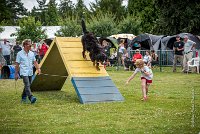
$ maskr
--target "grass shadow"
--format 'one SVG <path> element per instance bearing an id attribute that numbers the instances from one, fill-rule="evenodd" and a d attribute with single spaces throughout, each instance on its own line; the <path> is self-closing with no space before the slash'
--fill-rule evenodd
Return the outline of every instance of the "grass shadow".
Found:
<path id="1" fill-rule="evenodd" d="M 38 99 L 42 101 L 46 101 L 48 102 L 49 100 L 49 103 L 55 103 L 53 102 L 58 103 L 79 103 L 79 100 L 76 94 L 69 92 L 71 93 L 68 93 L 64 91 L 41 91 L 37 92 L 34 92 L 34 93 L 38 98 Z"/>

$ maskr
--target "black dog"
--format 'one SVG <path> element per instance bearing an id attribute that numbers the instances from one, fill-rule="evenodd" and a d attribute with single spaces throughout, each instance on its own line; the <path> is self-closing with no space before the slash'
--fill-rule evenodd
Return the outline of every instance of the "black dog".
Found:
<path id="1" fill-rule="evenodd" d="M 96 69 L 99 70 L 100 70 L 99 65 L 99 61 L 102 65 L 103 63 L 103 62 L 107 60 L 107 57 L 97 38 L 95 37 L 93 33 L 87 31 L 86 28 L 84 20 L 82 18 L 82 28 L 84 35 L 82 37 L 81 41 L 83 46 L 83 50 L 82 54 L 83 58 L 87 59 L 86 58 L 85 52 L 88 51 L 89 53 L 90 58 L 93 63 L 94 67 L 96 64 Z"/>

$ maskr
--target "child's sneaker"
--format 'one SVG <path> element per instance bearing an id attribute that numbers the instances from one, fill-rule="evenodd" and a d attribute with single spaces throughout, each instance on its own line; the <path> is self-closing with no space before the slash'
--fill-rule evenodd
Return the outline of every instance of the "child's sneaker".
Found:
<path id="1" fill-rule="evenodd" d="M 143 101 L 147 101 L 147 97 L 144 97 L 140 100 Z"/>
<path id="2" fill-rule="evenodd" d="M 37 100 L 36 97 L 32 96 L 31 95 L 30 100 L 31 104 L 34 104 L 36 101 Z"/>

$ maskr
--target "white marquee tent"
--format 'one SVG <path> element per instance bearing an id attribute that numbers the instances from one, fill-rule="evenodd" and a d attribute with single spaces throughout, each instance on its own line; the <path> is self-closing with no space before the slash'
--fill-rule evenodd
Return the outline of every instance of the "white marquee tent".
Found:
<path id="1" fill-rule="evenodd" d="M 16 38 L 16 36 L 11 36 L 13 37 L 9 36 L 13 33 L 16 33 L 16 28 L 21 28 L 18 26 L 3 26 L 1 27 L 5 30 L 1 33 L 0 34 L 0 40 L 6 39 L 9 40 L 9 41 L 14 43 Z M 55 37 L 55 33 L 59 30 L 60 30 L 60 27 L 62 26 L 42 26 L 42 29 L 46 29 L 47 38 L 53 38 Z"/>

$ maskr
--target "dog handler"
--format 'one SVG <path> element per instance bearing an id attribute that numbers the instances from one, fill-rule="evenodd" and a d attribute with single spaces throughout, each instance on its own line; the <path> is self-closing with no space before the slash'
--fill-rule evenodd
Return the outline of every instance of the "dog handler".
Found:
<path id="1" fill-rule="evenodd" d="M 35 103 L 37 99 L 32 95 L 30 87 L 33 73 L 33 63 L 40 75 L 41 71 L 37 62 L 35 58 L 34 54 L 31 50 L 31 40 L 27 39 L 23 41 L 23 46 L 24 48 L 19 52 L 18 53 L 16 58 L 15 75 L 15 79 L 16 81 L 19 77 L 18 75 L 19 69 L 20 67 L 20 74 L 23 79 L 24 87 L 24 89 L 22 93 L 22 102 L 26 102 L 27 98 L 27 96 L 31 103 L 31 104 Z"/>

